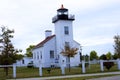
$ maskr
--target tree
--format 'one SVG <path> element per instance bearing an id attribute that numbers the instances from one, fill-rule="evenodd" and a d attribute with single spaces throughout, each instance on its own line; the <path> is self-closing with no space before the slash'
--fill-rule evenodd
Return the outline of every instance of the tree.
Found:
<path id="1" fill-rule="evenodd" d="M 78 48 L 72 48 L 69 46 L 65 46 L 61 53 L 62 55 L 67 57 L 68 61 L 69 65 L 68 63 L 69 70 L 70 72 L 70 57 L 73 57 L 77 54 Z"/>
<path id="2" fill-rule="evenodd" d="M 107 60 L 110 60 L 112 57 L 111 51 L 110 53 L 109 51 L 106 55 Z"/>
<path id="3" fill-rule="evenodd" d="M 90 52 L 90 60 L 98 59 L 97 52 L 93 50 L 93 51 Z"/>
<path id="4" fill-rule="evenodd" d="M 120 57 L 120 35 L 116 35 L 115 37 L 114 35 L 114 40 L 115 44 L 114 47 L 115 51 L 115 55 L 116 53 L 119 59 Z"/>
<path id="5" fill-rule="evenodd" d="M 118 56 L 115 52 L 113 56 L 112 55 L 113 59 L 117 59 L 118 57 Z"/>
<path id="6" fill-rule="evenodd" d="M 89 61 L 89 55 L 87 54 L 85 56 L 84 54 L 81 58 L 83 59 L 81 60 Z"/>
<path id="7" fill-rule="evenodd" d="M 20 54 L 16 54 L 16 56 L 17 60 L 21 60 L 24 56 L 25 55 Z"/>
<path id="8" fill-rule="evenodd" d="M 102 54 L 100 57 L 100 59 L 105 60 L 107 60 L 107 58 L 105 54 Z"/>
<path id="9" fill-rule="evenodd" d="M 13 37 L 12 33 L 14 33 L 14 30 L 11 30 L 3 26 L 4 27 L 1 27 L 0 41 L 0 65 L 10 65 L 16 62 L 17 59 L 16 54 L 20 51 L 16 49 L 15 49 L 11 41 L 11 37 L 12 39 Z M 8 67 L 3 68 L 5 69 L 6 73 L 7 76 L 8 74 Z"/>
<path id="10" fill-rule="evenodd" d="M 30 45 L 26 50 L 26 54 L 24 54 L 28 57 L 32 57 L 33 55 L 32 54 L 32 50 L 35 46 L 34 45 Z"/>

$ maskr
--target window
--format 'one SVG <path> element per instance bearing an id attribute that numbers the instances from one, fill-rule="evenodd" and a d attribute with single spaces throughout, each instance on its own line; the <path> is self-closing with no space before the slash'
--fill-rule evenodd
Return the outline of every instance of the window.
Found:
<path id="1" fill-rule="evenodd" d="M 71 46 L 69 44 L 69 42 L 65 42 L 65 46 L 67 47 Z"/>
<path id="2" fill-rule="evenodd" d="M 69 29 L 67 25 L 66 27 L 65 25 L 64 30 L 65 35 L 68 35 L 69 33 Z"/>
<path id="3" fill-rule="evenodd" d="M 22 60 L 22 64 L 24 64 L 24 60 Z"/>
<path id="4" fill-rule="evenodd" d="M 40 51 L 41 55 L 40 56 L 42 60 L 42 51 Z"/>
<path id="5" fill-rule="evenodd" d="M 36 53 L 32 54 L 34 55 L 34 59 L 36 59 Z"/>
<path id="6" fill-rule="evenodd" d="M 42 53 L 41 55 L 41 60 L 42 58 Z"/>
<path id="7" fill-rule="evenodd" d="M 54 51 L 52 49 L 50 52 L 50 58 L 54 58 Z"/>
<path id="8" fill-rule="evenodd" d="M 37 52 L 37 59 L 39 59 L 39 52 Z"/>

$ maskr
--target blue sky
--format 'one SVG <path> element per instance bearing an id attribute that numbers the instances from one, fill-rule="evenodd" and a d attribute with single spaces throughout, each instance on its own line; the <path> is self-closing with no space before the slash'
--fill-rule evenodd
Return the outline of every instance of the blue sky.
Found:
<path id="1" fill-rule="evenodd" d="M 100 55 L 108 52 L 109 51 L 113 53 L 114 51 L 113 47 L 114 43 L 113 35 L 120 34 L 120 0 L 50 0 L 52 1 L 48 0 L 0 0 L 0 25 L 4 25 L 11 29 L 14 29 L 15 31 L 14 38 L 13 42 L 16 48 L 21 49 L 23 49 L 23 53 L 24 53 L 26 48 L 30 45 L 32 44 L 34 45 L 38 43 L 44 39 L 44 31 L 47 30 L 52 30 L 54 35 L 54 25 L 52 22 L 52 17 L 56 15 L 56 10 L 63 4 L 65 8 L 68 8 L 70 14 L 74 14 L 76 19 L 73 24 L 73 28 L 74 40 L 75 40 L 80 43 L 83 47 L 82 46 L 83 51 L 83 54 L 89 54 L 90 51 L 94 50 Z"/>

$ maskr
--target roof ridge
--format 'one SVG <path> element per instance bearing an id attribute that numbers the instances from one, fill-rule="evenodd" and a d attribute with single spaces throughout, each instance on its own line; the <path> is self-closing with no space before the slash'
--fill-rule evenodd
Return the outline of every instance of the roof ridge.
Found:
<path id="1" fill-rule="evenodd" d="M 54 37 L 56 36 L 54 35 L 53 35 L 46 37 L 46 38 L 35 46 L 34 49 L 42 46 L 47 42 L 53 38 Z"/>

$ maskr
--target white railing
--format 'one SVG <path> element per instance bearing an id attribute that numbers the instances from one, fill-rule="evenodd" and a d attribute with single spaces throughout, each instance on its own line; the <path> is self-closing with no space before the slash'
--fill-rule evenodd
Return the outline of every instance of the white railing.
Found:
<path id="1" fill-rule="evenodd" d="M 75 19 L 75 15 L 70 14 L 69 16 L 68 14 L 68 19 Z"/>
<path id="2" fill-rule="evenodd" d="M 57 20 L 58 18 L 58 16 L 54 16 L 52 19 L 53 22 Z"/>
<path id="3" fill-rule="evenodd" d="M 68 17 L 68 19 L 75 19 L 75 15 L 69 14 Z M 57 20 L 58 20 L 58 16 L 57 15 L 53 17 L 52 20 L 53 22 Z"/>
<path id="4" fill-rule="evenodd" d="M 13 67 L 13 65 L 0 65 L 1 69 L 3 67 Z"/>

